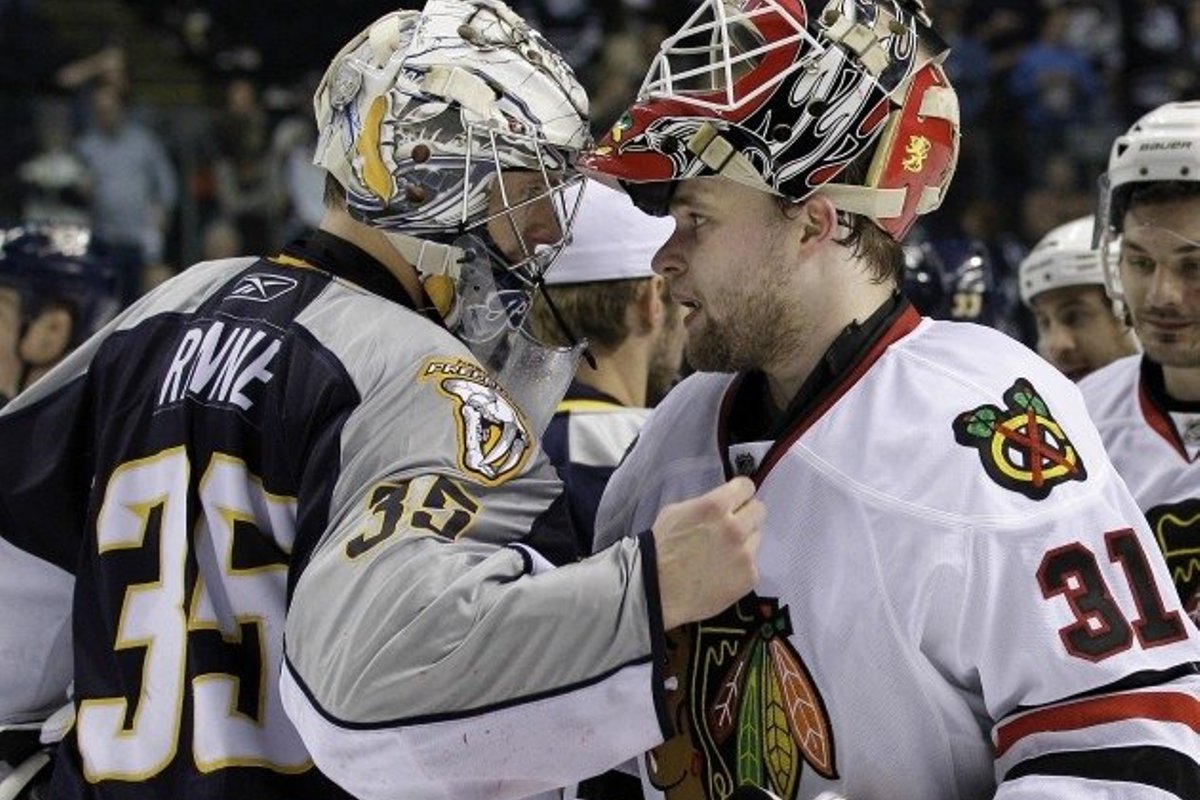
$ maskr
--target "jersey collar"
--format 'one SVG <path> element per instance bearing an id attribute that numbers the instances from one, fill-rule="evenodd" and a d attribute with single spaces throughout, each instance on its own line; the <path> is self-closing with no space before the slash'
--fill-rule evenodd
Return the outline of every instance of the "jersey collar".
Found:
<path id="1" fill-rule="evenodd" d="M 442 320 L 432 309 L 418 307 L 402 285 L 383 263 L 349 241 L 326 231 L 318 229 L 286 245 L 279 254 L 284 258 L 299 261 L 306 265 L 355 284 L 372 293 L 383 297 L 430 318 L 440 325 Z"/>
<path id="2" fill-rule="evenodd" d="M 721 407 L 718 438 L 727 475 L 734 474 L 726 458 L 730 443 L 771 440 L 775 441 L 752 476 L 758 483 L 774 464 L 800 436 L 818 420 L 864 375 L 890 345 L 915 329 L 922 318 L 909 301 L 897 291 L 862 323 L 854 322 L 846 326 L 828 349 L 812 373 L 807 377 L 786 411 L 773 422 L 769 422 L 767 377 L 760 370 L 739 374 L 727 390 Z"/>
<path id="3" fill-rule="evenodd" d="M 1166 441 L 1189 464 L 1197 459 L 1189 453 L 1189 449 L 1180 432 L 1173 415 L 1193 415 L 1200 416 L 1200 402 L 1190 401 L 1180 401 L 1169 396 L 1166 389 L 1162 366 L 1144 355 L 1141 359 L 1138 392 L 1139 405 L 1147 424 Z"/>

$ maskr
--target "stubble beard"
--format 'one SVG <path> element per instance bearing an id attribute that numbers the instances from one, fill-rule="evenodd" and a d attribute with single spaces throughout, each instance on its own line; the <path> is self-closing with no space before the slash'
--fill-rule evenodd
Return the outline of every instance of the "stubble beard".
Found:
<path id="1" fill-rule="evenodd" d="M 727 303 L 727 313 L 720 321 L 707 316 L 697 330 L 689 331 L 686 351 L 688 363 L 697 370 L 711 372 L 740 372 L 752 370 L 765 370 L 787 352 L 802 335 L 803 325 L 794 308 L 780 298 L 778 293 L 763 291 L 755 293 L 740 289 Z"/>

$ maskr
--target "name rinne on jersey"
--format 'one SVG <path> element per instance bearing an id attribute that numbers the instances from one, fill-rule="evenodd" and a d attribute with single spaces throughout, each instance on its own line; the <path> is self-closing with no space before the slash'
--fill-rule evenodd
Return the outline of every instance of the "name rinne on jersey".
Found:
<path id="1" fill-rule="evenodd" d="M 269 368 L 273 359 L 282 346 L 281 340 L 255 327 L 227 324 L 221 321 L 209 321 L 188 329 L 176 350 L 159 391 L 157 406 L 169 405 L 190 396 L 204 403 L 229 403 L 245 411 L 251 408 L 254 401 L 248 394 L 256 384 L 267 384 L 275 375 Z"/>

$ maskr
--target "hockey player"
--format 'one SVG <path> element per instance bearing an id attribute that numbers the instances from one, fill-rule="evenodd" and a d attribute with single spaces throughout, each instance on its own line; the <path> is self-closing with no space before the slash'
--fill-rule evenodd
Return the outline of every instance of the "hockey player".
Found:
<path id="1" fill-rule="evenodd" d="M 918 215 L 937 207 L 950 180 L 958 147 L 957 101 L 942 69 L 945 50 L 914 2 L 708 1 L 660 48 L 636 103 L 581 165 L 584 170 L 623 184 L 640 207 L 672 216 L 676 229 L 653 263 L 685 310 L 688 362 L 698 368 L 657 407 L 607 489 L 598 514 L 597 545 L 602 548 L 642 530 L 666 503 L 721 484 L 730 474 L 750 475 L 767 507 L 757 589 L 725 613 L 670 631 L 663 660 L 667 700 L 659 720 L 664 741 L 640 762 L 653 796 L 717 799 L 754 784 L 785 800 L 812 800 L 828 790 L 851 800 L 1116 798 L 1142 800 L 1190 796 L 1200 780 L 1199 634 L 1182 609 L 1149 529 L 1111 465 L 1074 384 L 1011 338 L 987 328 L 922 319 L 895 290 L 904 265 L 898 242 Z"/>
<path id="2" fill-rule="evenodd" d="M 573 525 L 582 553 L 591 553 L 596 509 L 607 481 L 649 414 L 649 405 L 661 398 L 677 377 L 682 364 L 683 333 L 678 306 L 665 296 L 664 280 L 650 269 L 651 257 L 672 232 L 671 222 L 638 212 L 625 193 L 593 182 L 583 193 L 570 243 L 546 275 L 547 297 L 534 297 L 532 329 L 545 339 L 567 345 L 566 331 L 587 341 L 592 360 L 581 364 L 547 429 L 542 446 L 562 477 Z"/>
<path id="3" fill-rule="evenodd" d="M 1196 464 L 1200 451 L 1200 102 L 1169 103 L 1144 116 L 1114 142 L 1103 186 L 1099 223 L 1110 292 L 1128 310 L 1145 353 L 1120 359 L 1086 379 L 1080 387 L 1114 464 L 1149 521 L 1182 601 L 1194 618 L 1200 618 L 1200 464 Z"/>
<path id="4" fill-rule="evenodd" d="M 586 97 L 558 54 L 504 5 L 493 0 L 430 0 L 423 12 L 395 12 L 376 21 L 336 56 L 317 92 L 318 162 L 333 176 L 321 230 L 269 256 L 199 263 L 135 304 L 0 413 L 0 727 L 36 720 L 70 696 L 74 721 L 56 759 L 50 795 L 56 798 L 501 798 L 526 796 L 600 771 L 656 742 L 663 629 L 716 612 L 752 586 L 760 507 L 747 480 L 667 510 L 644 535 L 577 564 L 557 481 L 538 444 L 539 415 L 553 407 L 575 364 L 530 344 L 517 313 L 570 229 L 564 193 L 577 178 L 572 161 L 587 140 Z"/>
<path id="5" fill-rule="evenodd" d="M 1094 218 L 1089 216 L 1058 226 L 1040 240 L 1020 264 L 1018 278 L 1021 299 L 1034 315 L 1037 332 L 1037 350 L 1069 378 L 1076 381 L 1117 359 L 1138 353 L 1137 336 L 1125 319 L 1122 307 L 1107 297 L 1099 251 L 1093 247 Z"/>

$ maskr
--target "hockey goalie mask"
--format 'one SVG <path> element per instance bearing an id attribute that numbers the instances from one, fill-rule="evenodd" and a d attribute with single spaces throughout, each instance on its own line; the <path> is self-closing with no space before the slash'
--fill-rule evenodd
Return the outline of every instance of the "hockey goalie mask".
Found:
<path id="1" fill-rule="evenodd" d="M 1132 194 L 1139 184 L 1200 182 L 1200 101 L 1167 103 L 1140 118 L 1127 133 L 1117 138 L 1112 147 L 1107 171 L 1099 180 L 1099 197 L 1093 243 L 1098 245 L 1107 292 L 1114 301 L 1124 301 L 1119 272 L 1119 248 L 1117 240 L 1122 233 Z M 1200 247 L 1199 243 L 1170 230 L 1166 232 L 1183 243 Z M 1153 225 L 1144 220 L 1138 224 Z"/>
<path id="2" fill-rule="evenodd" d="M 418 272 L 429 296 L 450 327 L 516 395 L 525 379 L 539 384 L 546 375 L 502 374 L 515 363 L 535 363 L 571 375 L 578 355 L 572 351 L 540 353 L 524 329 L 529 293 L 568 239 L 575 209 L 565 190 L 582 180 L 573 166 L 578 153 L 589 141 L 586 94 L 558 52 L 499 0 L 429 0 L 422 12 L 402 11 L 386 15 L 357 36 L 333 60 L 313 97 L 319 133 L 314 163 L 327 169 L 345 189 L 349 214 L 379 229 Z"/>
<path id="3" fill-rule="evenodd" d="M 866 215 L 899 241 L 917 218 L 939 206 L 953 174 L 959 147 L 958 102 L 941 66 L 949 50 L 930 28 L 919 3 L 877 0 L 706 0 L 677 33 L 665 39 L 639 92 L 637 102 L 620 118 L 597 148 L 581 160 L 581 169 L 602 179 L 618 179 L 647 213 L 664 215 L 676 180 L 715 174 L 799 202 L 820 190 L 842 211 Z M 864 186 L 831 183 L 857 156 L 879 142 Z"/>

